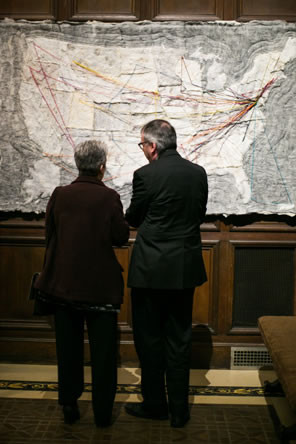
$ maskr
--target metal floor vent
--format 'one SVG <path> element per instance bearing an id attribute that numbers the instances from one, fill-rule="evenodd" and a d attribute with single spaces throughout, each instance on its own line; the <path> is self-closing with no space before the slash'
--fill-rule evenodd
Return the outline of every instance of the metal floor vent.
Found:
<path id="1" fill-rule="evenodd" d="M 231 347 L 231 369 L 259 369 L 263 367 L 267 367 L 272 368 L 273 366 L 271 358 L 268 351 L 267 351 L 266 347 Z"/>

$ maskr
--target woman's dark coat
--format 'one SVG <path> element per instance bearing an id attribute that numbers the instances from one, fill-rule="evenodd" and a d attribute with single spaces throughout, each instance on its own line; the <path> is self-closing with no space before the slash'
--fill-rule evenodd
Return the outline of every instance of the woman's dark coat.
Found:
<path id="1" fill-rule="evenodd" d="M 120 246 L 127 242 L 129 234 L 128 224 L 124 219 L 122 205 L 118 193 L 104 185 L 102 181 L 90 176 L 81 176 L 69 185 L 56 188 L 53 193 L 48 203 L 46 213 L 46 231 L 47 247 L 44 268 L 35 286 L 37 288 L 48 295 L 70 301 L 92 302 L 98 304 L 121 304 L 123 296 L 123 287 L 122 270 L 114 252 L 113 246 Z"/>

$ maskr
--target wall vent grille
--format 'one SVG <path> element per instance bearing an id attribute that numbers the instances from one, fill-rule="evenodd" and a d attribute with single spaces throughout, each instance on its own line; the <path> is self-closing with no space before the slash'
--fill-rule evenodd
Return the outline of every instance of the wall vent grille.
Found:
<path id="1" fill-rule="evenodd" d="M 273 366 L 272 360 L 266 347 L 231 347 L 231 369 L 259 369 L 263 367 L 268 368 L 272 368 Z"/>

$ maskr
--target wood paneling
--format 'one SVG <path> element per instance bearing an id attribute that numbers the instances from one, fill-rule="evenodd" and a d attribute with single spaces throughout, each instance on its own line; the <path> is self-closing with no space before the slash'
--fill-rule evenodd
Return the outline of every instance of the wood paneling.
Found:
<path id="1" fill-rule="evenodd" d="M 195 291 L 193 311 L 193 345 L 192 368 L 224 368 L 230 366 L 230 352 L 232 346 L 246 345 L 250 346 L 262 344 L 260 333 L 256 327 L 241 326 L 233 328 L 234 281 L 235 271 L 235 248 L 251 249 L 268 248 L 273 256 L 278 248 L 287 248 L 294 252 L 294 256 L 290 254 L 295 277 L 296 271 L 296 227 L 283 222 L 252 220 L 246 216 L 242 218 L 235 218 L 235 225 L 219 220 L 202 225 L 203 255 L 209 280 Z M 44 220 L 11 219 L 0 222 L 0 271 L 1 293 L 0 318 L 0 352 L 2 361 L 23 362 L 56 362 L 55 351 L 55 338 L 52 317 L 37 317 L 32 315 L 32 302 L 28 300 L 28 292 L 32 273 L 41 269 L 44 251 Z M 124 301 L 118 321 L 119 331 L 119 363 L 123 366 L 137 366 L 138 362 L 133 343 L 130 296 L 126 284 L 130 255 L 136 232 L 132 231 L 130 245 L 115 250 L 118 259 L 124 270 L 125 292 Z M 85 335 L 85 359 L 89 360 L 88 340 Z M 296 282 L 294 282 L 293 306 L 293 314 L 295 314 L 296 294 Z M 263 283 L 268 276 L 262 276 Z"/>
<path id="2" fill-rule="evenodd" d="M 274 246 L 270 245 L 266 246 L 258 244 L 257 246 L 244 245 L 235 247 L 235 261 L 233 298 L 234 304 L 232 312 L 232 331 L 238 328 L 246 327 L 257 328 L 257 320 L 262 314 L 267 315 L 275 315 L 284 316 L 293 315 L 294 309 L 294 255 L 295 247 L 285 246 Z"/>
<path id="3" fill-rule="evenodd" d="M 0 3 L 0 17 L 7 17 L 15 19 L 19 19 L 24 18 L 30 20 L 57 19 L 56 8 L 57 0 L 31 0 L 27 1 L 21 0 L 2 0 Z"/>
<path id="4" fill-rule="evenodd" d="M 185 0 L 181 1 L 177 0 L 154 0 L 153 8 L 153 20 L 215 20 L 223 18 L 223 0 Z"/>
<path id="5" fill-rule="evenodd" d="M 296 2 L 292 0 L 185 0 L 181 1 L 177 0 L 26 0 L 5 0 L 0 3 L 0 18 L 9 17 L 16 19 L 22 18 L 30 20 L 40 20 L 44 19 L 82 21 L 90 20 L 109 21 L 166 20 L 187 20 L 191 21 L 198 20 L 237 20 L 241 21 L 258 20 L 283 20 L 296 21 Z"/>
<path id="6" fill-rule="evenodd" d="M 118 321 L 120 329 L 121 330 L 131 331 L 131 320 L 130 297 L 130 292 L 127 286 L 128 268 L 129 264 L 130 248 L 128 247 L 124 247 L 120 248 L 116 248 L 115 251 L 117 258 L 123 269 L 124 286 L 124 302 L 121 307 L 120 313 L 118 317 Z"/>
<path id="7" fill-rule="evenodd" d="M 277 20 L 296 21 L 296 4 L 295 0 L 237 0 L 236 8 L 236 16 L 233 18 L 240 21 L 261 20 Z"/>
<path id="8" fill-rule="evenodd" d="M 0 353 L 3 360 L 22 362 L 56 362 L 55 347 L 55 337 L 52 316 L 33 316 L 33 301 L 28 300 L 31 278 L 33 273 L 42 269 L 45 248 L 44 229 L 44 221 L 24 221 L 20 219 L 13 220 L 0 223 L 0 271 L 1 293 L 0 316 Z M 129 349 L 133 347 L 132 334 L 129 291 L 126 285 L 128 269 L 130 246 L 116 248 L 115 253 L 123 269 L 123 276 L 125 284 L 124 293 L 124 300 L 118 320 L 119 330 L 119 340 L 124 342 Z M 85 358 L 89 360 L 89 350 L 87 336 L 85 334 Z M 136 355 L 131 351 L 130 356 Z M 125 334 L 123 340 L 121 333 Z"/>
<path id="9" fill-rule="evenodd" d="M 140 20 L 140 0 L 74 0 L 71 3 L 71 7 L 72 13 L 70 19 L 73 20 L 92 20 L 111 21 Z"/>
<path id="10" fill-rule="evenodd" d="M 263 344 L 257 328 L 245 326 L 233 328 L 234 285 L 235 265 L 235 248 L 267 247 L 274 248 L 288 247 L 294 249 L 294 277 L 296 273 L 296 222 L 275 217 L 261 221 L 258 215 L 253 216 L 234 216 L 228 220 L 220 219 L 209 221 L 202 226 L 203 254 L 209 280 L 195 292 L 193 312 L 193 355 L 192 366 L 196 368 L 219 367 L 229 367 L 231 346 Z M 52 318 L 32 316 L 32 302 L 28 300 L 28 291 L 32 273 L 41 269 L 44 249 L 44 220 L 36 215 L 32 220 L 12 217 L 6 221 L 0 222 L 0 271 L 1 293 L 0 316 L 0 346 L 2 359 L 17 362 L 55 362 L 55 342 Z M 111 21 L 160 20 L 279 20 L 296 21 L 296 0 L 182 0 L 91 0 L 6 0 L 0 2 L 0 17 L 20 18 L 39 21 L 43 19 L 80 21 L 91 20 Z M 137 366 L 138 362 L 133 343 L 129 290 L 126 285 L 129 260 L 132 242 L 129 246 L 116 250 L 117 257 L 124 269 L 125 291 L 124 301 L 119 318 L 119 361 L 121 365 Z M 296 279 L 294 280 L 293 314 L 296 314 Z M 86 346 L 86 359 L 88 359 L 88 350 Z"/>
<path id="11" fill-rule="evenodd" d="M 193 313 L 192 317 L 193 323 L 193 328 L 199 325 L 203 325 L 208 327 L 212 333 L 215 333 L 217 329 L 217 318 L 212 316 L 217 310 L 217 289 L 214 283 L 214 270 L 216 270 L 218 265 L 217 258 L 217 245 L 208 246 L 204 245 L 203 248 L 203 257 L 208 279 L 203 285 L 195 289 L 193 305 Z"/>
<path id="12" fill-rule="evenodd" d="M 0 247 L 0 271 L 1 293 L 0 318 L 5 319 L 11 318 L 16 319 L 30 319 L 33 308 L 32 301 L 28 301 L 31 277 L 34 272 L 41 270 L 43 261 L 44 251 L 44 247 L 32 247 L 24 245 L 17 246 L 13 245 L 5 245 Z"/>

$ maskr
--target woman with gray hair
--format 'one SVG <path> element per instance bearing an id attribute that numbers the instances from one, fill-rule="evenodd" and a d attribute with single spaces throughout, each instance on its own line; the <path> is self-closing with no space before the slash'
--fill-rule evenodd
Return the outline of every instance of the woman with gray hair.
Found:
<path id="1" fill-rule="evenodd" d="M 107 187 L 102 181 L 105 172 L 107 152 L 106 147 L 103 143 L 95 140 L 88 140 L 76 146 L 74 156 L 79 175 L 71 184 L 57 187 L 50 198 L 46 212 L 46 249 L 43 269 L 34 287 L 38 290 L 38 300 L 53 304 L 54 308 L 58 370 L 59 404 L 63 406 L 64 420 L 68 425 L 76 422 L 80 417 L 77 401 L 84 389 L 84 322 L 86 321 L 90 348 L 92 379 L 92 400 L 95 422 L 98 427 L 111 425 L 113 406 L 117 382 L 117 313 L 123 300 L 123 286 L 122 269 L 115 255 L 113 246 L 120 246 L 128 241 L 129 231 L 128 223 L 124 220 L 122 204 L 117 192 Z"/>

